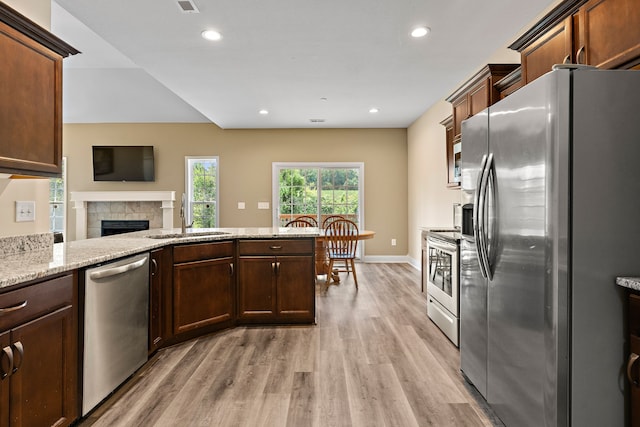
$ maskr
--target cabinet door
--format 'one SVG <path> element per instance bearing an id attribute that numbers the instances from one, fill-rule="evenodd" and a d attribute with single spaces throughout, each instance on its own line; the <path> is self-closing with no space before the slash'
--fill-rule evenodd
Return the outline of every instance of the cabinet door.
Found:
<path id="1" fill-rule="evenodd" d="M 74 316 L 72 306 L 68 306 L 46 315 L 11 330 L 11 344 L 14 351 L 14 366 L 17 370 L 10 376 L 10 413 L 11 425 L 22 426 L 68 425 L 77 418 L 77 341 L 73 333 Z M 19 343 L 22 347 L 23 355 L 18 350 Z"/>
<path id="2" fill-rule="evenodd" d="M 61 171 L 62 145 L 61 146 L 62 122 L 61 118 L 62 57 L 5 24 L 0 23 L 0 55 L 3 59 L 3 65 L 0 69 L 0 81 L 11 83 L 0 85 L 0 171 L 5 172 L 52 176 L 59 175 Z"/>
<path id="3" fill-rule="evenodd" d="M 277 302 L 277 308 L 276 315 L 279 320 L 294 321 L 313 321 L 315 316 L 315 285 L 313 263 L 313 256 L 283 256 L 276 259 L 276 266 L 277 286 L 276 290 Z"/>
<path id="4" fill-rule="evenodd" d="M 490 103 L 489 79 L 486 80 L 469 91 L 468 98 L 469 96 L 469 116 L 472 116 L 480 112 L 488 107 Z"/>
<path id="5" fill-rule="evenodd" d="M 173 290 L 174 308 L 173 312 L 174 322 L 174 333 L 179 333 L 222 322 L 232 320 L 234 311 L 233 287 L 235 274 L 232 256 L 219 259 L 200 261 L 174 265 L 173 284 Z"/>
<path id="6" fill-rule="evenodd" d="M 13 351 L 10 347 L 10 333 L 8 330 L 7 332 L 0 334 L 0 377 L 2 377 L 0 380 L 0 426 L 5 426 L 9 425 L 9 417 L 10 375 Z"/>
<path id="7" fill-rule="evenodd" d="M 262 320 L 274 320 L 276 311 L 276 257 L 254 257 L 244 256 L 239 258 L 238 309 L 238 319 L 243 321 Z"/>
<path id="8" fill-rule="evenodd" d="M 631 427 L 640 427 L 640 373 L 637 365 L 640 364 L 640 361 L 636 361 L 634 366 L 630 367 L 628 370 L 629 374 L 638 384 L 634 384 L 631 380 L 629 384 L 630 390 L 631 423 Z M 632 356 L 640 356 L 640 338 L 635 335 L 630 335 L 630 364 Z"/>
<path id="9" fill-rule="evenodd" d="M 579 10 L 580 24 L 580 42 L 576 49 L 580 53 L 576 58 L 577 62 L 596 66 L 600 68 L 610 69 L 618 67 L 640 55 L 640 5 L 637 0 L 590 0 Z"/>
<path id="10" fill-rule="evenodd" d="M 454 137 L 461 134 L 461 122 L 469 117 L 468 98 L 466 94 L 462 98 L 457 100 L 452 103 L 453 111 L 453 131 Z"/>
<path id="11" fill-rule="evenodd" d="M 551 71 L 553 65 L 565 62 L 573 62 L 573 19 L 570 15 L 568 18 L 549 30 L 538 40 L 533 43 L 521 52 L 522 74 L 522 79 L 525 85 L 529 83 L 547 72 Z"/>

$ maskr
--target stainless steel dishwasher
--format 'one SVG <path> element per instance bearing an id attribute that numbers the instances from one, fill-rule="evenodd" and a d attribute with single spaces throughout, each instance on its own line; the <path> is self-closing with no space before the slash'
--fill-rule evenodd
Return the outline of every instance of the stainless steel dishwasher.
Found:
<path id="1" fill-rule="evenodd" d="M 83 390 L 82 395 L 82 416 L 86 415 L 90 411 L 147 361 L 148 350 L 149 254 L 145 253 L 86 270 L 85 277 L 84 314 Z"/>

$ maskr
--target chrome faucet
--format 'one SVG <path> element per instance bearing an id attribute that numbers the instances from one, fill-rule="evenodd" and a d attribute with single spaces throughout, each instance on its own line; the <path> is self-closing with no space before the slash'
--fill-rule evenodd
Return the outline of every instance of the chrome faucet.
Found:
<path id="1" fill-rule="evenodd" d="M 186 197 L 184 193 L 182 195 L 180 212 L 181 222 L 181 233 L 185 235 L 187 227 L 188 228 L 192 228 L 193 226 L 193 221 L 188 225 L 186 224 L 185 211 Z"/>

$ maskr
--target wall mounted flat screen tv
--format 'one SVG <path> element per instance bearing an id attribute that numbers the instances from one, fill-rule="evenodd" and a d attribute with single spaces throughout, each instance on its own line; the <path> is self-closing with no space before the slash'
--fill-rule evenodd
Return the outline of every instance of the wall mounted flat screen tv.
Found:
<path id="1" fill-rule="evenodd" d="M 154 167 L 154 151 L 153 146 L 92 146 L 94 181 L 117 181 L 121 182 L 134 181 L 154 181 L 155 176 Z"/>

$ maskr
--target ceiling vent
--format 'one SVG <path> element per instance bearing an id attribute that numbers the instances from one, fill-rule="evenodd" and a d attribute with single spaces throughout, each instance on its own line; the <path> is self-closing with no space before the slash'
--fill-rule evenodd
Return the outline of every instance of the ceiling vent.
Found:
<path id="1" fill-rule="evenodd" d="M 177 3 L 180 9 L 183 13 L 199 13 L 199 11 L 193 0 L 178 0 Z"/>
<path id="2" fill-rule="evenodd" d="M 323 123 L 327 120 L 323 119 L 309 119 L 311 123 Z"/>

